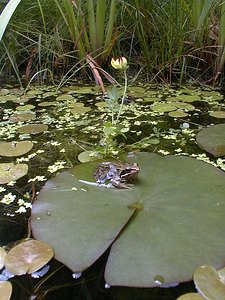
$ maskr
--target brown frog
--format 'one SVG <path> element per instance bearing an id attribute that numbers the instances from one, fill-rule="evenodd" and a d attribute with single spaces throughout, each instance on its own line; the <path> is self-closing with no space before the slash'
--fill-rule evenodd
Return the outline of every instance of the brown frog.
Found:
<path id="1" fill-rule="evenodd" d="M 93 175 L 95 179 L 98 184 L 106 184 L 106 187 L 115 187 L 123 189 L 127 189 L 131 188 L 125 183 L 133 182 L 137 176 L 138 172 L 139 174 L 140 169 L 137 163 L 129 164 L 130 163 L 114 162 L 103 162 L 98 165 L 93 174 Z M 110 182 L 107 184 L 105 183 Z"/>

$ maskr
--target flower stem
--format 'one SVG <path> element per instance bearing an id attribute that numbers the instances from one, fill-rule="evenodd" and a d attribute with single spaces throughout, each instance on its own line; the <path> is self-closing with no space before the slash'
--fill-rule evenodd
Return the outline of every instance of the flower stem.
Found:
<path id="1" fill-rule="evenodd" d="M 122 97 L 120 106 L 116 121 L 116 123 L 118 122 L 121 114 L 125 98 L 127 89 L 127 82 L 128 84 L 126 69 L 124 71 L 124 89 Z"/>

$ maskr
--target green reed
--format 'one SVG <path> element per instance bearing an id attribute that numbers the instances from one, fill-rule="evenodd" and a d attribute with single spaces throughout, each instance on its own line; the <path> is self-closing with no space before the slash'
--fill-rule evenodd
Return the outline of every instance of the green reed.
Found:
<path id="1" fill-rule="evenodd" d="M 116 12 L 116 5 L 117 1 L 115 0 L 108 1 L 104 0 L 99 0 L 95 1 L 91 0 L 83 1 L 79 1 L 73 2 L 69 0 L 54 0 L 66 25 L 71 37 L 74 42 L 75 47 L 78 51 L 77 56 L 81 59 L 87 55 L 92 53 L 95 57 L 99 56 L 103 57 L 110 52 L 112 45 L 111 46 Z"/>

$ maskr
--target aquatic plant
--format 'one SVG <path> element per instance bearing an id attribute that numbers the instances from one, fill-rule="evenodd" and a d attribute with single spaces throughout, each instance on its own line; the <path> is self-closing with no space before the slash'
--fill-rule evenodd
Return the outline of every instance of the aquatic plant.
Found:
<path id="1" fill-rule="evenodd" d="M 78 165 L 48 181 L 33 204 L 31 220 L 31 225 L 34 237 L 50 244 L 54 249 L 56 259 L 64 263 L 75 273 L 83 272 L 91 265 L 110 247 L 110 252 L 105 270 L 105 279 L 107 284 L 112 285 L 140 287 L 171 286 L 190 279 L 196 267 L 206 262 L 220 268 L 224 265 L 224 246 L 223 233 L 225 228 L 224 221 L 224 195 L 225 191 L 224 180 L 225 173 L 204 162 L 183 156 L 168 156 L 164 157 L 151 153 L 138 153 L 120 157 L 122 161 L 137 162 L 141 170 L 135 183 L 130 190 L 119 190 L 90 185 L 93 180 L 93 171 L 96 167 L 97 161 Z M 58 231 L 67 233 L 59 238 Z"/>

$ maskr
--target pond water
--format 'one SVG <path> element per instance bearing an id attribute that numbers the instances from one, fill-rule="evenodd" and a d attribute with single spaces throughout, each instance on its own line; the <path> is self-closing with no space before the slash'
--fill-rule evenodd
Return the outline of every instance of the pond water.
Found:
<path id="1" fill-rule="evenodd" d="M 16 241 L 25 237 L 29 234 L 29 225 L 28 221 L 33 201 L 45 182 L 60 172 L 88 159 L 85 154 L 96 149 L 102 149 L 103 122 L 111 120 L 111 113 L 98 89 L 88 86 L 71 86 L 62 87 L 58 92 L 54 86 L 33 87 L 25 93 L 16 88 L 5 87 L 0 90 L 0 115 L 1 119 L 0 128 L 0 166 L 4 163 L 19 165 L 26 165 L 27 169 L 23 169 L 7 174 L 1 168 L 0 179 L 0 209 L 1 222 L 0 229 L 0 246 L 12 245 Z M 162 155 L 183 155 L 202 160 L 225 171 L 225 158 L 215 157 L 201 148 L 196 142 L 196 136 L 202 129 L 212 125 L 224 123 L 225 115 L 224 97 L 218 90 L 204 89 L 189 87 L 176 88 L 165 86 L 142 85 L 129 87 L 128 100 L 124 106 L 120 120 L 123 134 L 117 136 L 114 153 L 143 151 L 156 153 Z M 12 299 L 29 299 L 29 293 L 36 291 L 39 299 L 174 299 L 187 291 L 196 291 L 192 282 L 184 283 L 175 288 L 163 289 L 159 288 L 145 289 L 115 287 L 105 290 L 103 273 L 107 256 L 107 252 L 77 280 L 72 280 L 72 272 L 67 268 L 56 261 L 51 261 L 51 268 L 53 275 L 37 289 L 37 285 L 48 277 L 34 279 L 27 275 L 12 278 L 13 288 Z M 27 142 L 22 145 L 18 142 Z"/>

